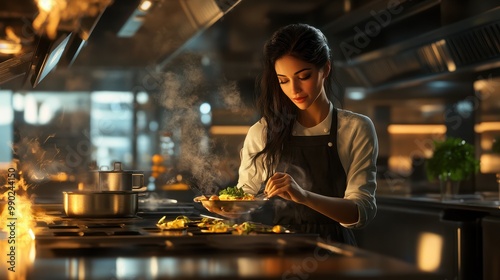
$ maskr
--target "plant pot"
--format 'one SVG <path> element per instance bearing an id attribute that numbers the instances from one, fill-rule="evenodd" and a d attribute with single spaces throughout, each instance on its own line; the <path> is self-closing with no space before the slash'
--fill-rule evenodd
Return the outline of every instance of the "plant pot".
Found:
<path id="1" fill-rule="evenodd" d="M 448 178 L 448 177 L 444 178 L 440 177 L 439 180 L 441 199 L 442 201 L 453 200 L 457 199 L 459 191 L 461 181 L 455 181 Z"/>

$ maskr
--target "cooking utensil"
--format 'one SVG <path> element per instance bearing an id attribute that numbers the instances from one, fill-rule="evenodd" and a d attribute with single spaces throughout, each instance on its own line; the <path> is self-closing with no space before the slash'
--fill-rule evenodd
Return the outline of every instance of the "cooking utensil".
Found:
<path id="1" fill-rule="evenodd" d="M 113 170 L 102 170 L 94 171 L 94 180 L 95 190 L 100 191 L 129 191 L 142 188 L 144 185 L 144 174 L 133 171 L 128 171 L 122 170 L 122 166 L 121 162 L 115 162 L 114 165 Z"/>
<path id="2" fill-rule="evenodd" d="M 73 192 L 63 192 L 64 200 L 64 209 L 65 213 L 68 217 L 91 218 L 134 217 L 138 210 L 138 193 L 133 191 L 113 191 L 101 192 L 79 191 L 75 191 Z"/>
<path id="3" fill-rule="evenodd" d="M 260 193 L 254 196 L 255 199 L 259 200 L 268 199 L 268 196 L 266 192 L 261 192 L 263 193 Z"/>
<path id="4" fill-rule="evenodd" d="M 213 213 L 234 218 L 246 214 L 250 213 L 262 207 L 268 200 L 267 198 L 262 199 L 244 200 L 210 200 L 203 196 L 198 196 L 194 198 L 194 201 L 200 203 L 209 211 Z"/>

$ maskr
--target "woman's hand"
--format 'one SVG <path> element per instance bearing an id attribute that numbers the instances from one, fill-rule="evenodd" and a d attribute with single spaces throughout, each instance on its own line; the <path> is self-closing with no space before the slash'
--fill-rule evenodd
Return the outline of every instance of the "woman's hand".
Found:
<path id="1" fill-rule="evenodd" d="M 292 176 L 286 173 L 277 172 L 272 176 L 268 180 L 265 187 L 265 191 L 269 197 L 276 196 L 276 195 L 282 198 L 287 200 L 291 200 L 298 203 L 301 203 L 305 201 L 307 195 L 307 191 L 301 188 L 295 181 Z"/>

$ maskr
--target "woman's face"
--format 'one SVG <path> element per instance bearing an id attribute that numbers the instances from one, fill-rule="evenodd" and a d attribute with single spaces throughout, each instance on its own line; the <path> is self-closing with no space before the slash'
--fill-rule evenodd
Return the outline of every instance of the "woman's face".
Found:
<path id="1" fill-rule="evenodd" d="M 320 95 L 325 95 L 323 84 L 329 70 L 329 64 L 328 64 L 320 70 L 314 65 L 289 55 L 286 55 L 275 61 L 275 68 L 281 89 L 299 109 L 304 110 L 308 108 L 317 100 Z"/>

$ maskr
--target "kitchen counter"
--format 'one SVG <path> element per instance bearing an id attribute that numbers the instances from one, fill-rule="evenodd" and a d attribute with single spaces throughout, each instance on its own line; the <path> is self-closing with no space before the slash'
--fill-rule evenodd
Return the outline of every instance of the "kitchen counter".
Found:
<path id="1" fill-rule="evenodd" d="M 377 194 L 377 200 L 378 210 L 376 218 L 365 228 L 355 232 L 360 248 L 396 258 L 419 267 L 424 267 L 429 264 L 425 261 L 427 256 L 435 256 L 432 263 L 433 271 L 438 271 L 444 274 L 447 279 L 500 279 L 500 269 L 497 265 L 500 261 L 500 253 L 497 249 L 500 245 L 498 238 L 500 234 L 500 204 L 498 192 L 485 192 L 470 194 L 461 194 L 452 200 L 442 201 L 439 194 L 435 193 L 415 194 L 382 192 Z"/>
<path id="2" fill-rule="evenodd" d="M 472 194 L 459 194 L 455 199 L 442 201 L 439 194 L 432 193 L 420 194 L 377 193 L 377 202 L 385 204 L 421 206 L 431 208 L 437 208 L 447 210 L 456 210 L 473 211 L 478 213 L 482 213 L 490 215 L 500 216 L 500 202 L 498 193 L 494 192 L 479 192 Z"/>
<path id="3" fill-rule="evenodd" d="M 414 266 L 396 259 L 350 246 L 320 239 L 316 236 L 297 233 L 269 233 L 244 235 L 224 234 L 201 234 L 195 230 L 169 231 L 161 231 L 154 225 L 164 213 L 156 212 L 140 212 L 137 217 L 113 220 L 87 220 L 63 219 L 53 224 L 38 222 L 35 231 L 36 239 L 24 247 L 16 250 L 16 272 L 9 271 L 7 262 L 3 259 L 0 278 L 5 279 L 14 276 L 22 276 L 26 279 L 199 279 L 397 279 L 444 279 L 439 274 L 426 272 Z M 167 214 L 168 219 L 173 219 L 178 213 Z M 5 232 L 1 242 L 7 243 Z M 194 211 L 190 215 L 198 215 Z M 9 248 L 5 244 L 1 248 Z"/>

